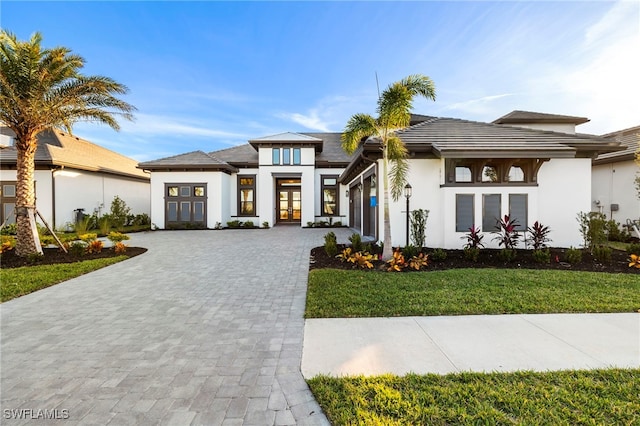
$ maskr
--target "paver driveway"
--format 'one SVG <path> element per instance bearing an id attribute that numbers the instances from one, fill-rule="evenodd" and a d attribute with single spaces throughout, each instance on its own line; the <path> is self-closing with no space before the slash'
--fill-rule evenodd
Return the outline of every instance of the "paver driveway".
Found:
<path id="1" fill-rule="evenodd" d="M 1 305 L 1 372 L 2 424 L 27 423 L 7 419 L 17 414 L 30 417 L 49 414 L 68 418 L 63 424 L 207 424 L 283 425 L 288 424 L 328 424 L 300 373 L 304 323 L 303 319 L 310 247 L 321 245 L 326 230 L 280 227 L 268 230 L 180 231 L 133 234 L 130 244 L 150 248 L 146 254 Z M 346 240 L 349 231 L 338 229 L 339 240 Z"/>

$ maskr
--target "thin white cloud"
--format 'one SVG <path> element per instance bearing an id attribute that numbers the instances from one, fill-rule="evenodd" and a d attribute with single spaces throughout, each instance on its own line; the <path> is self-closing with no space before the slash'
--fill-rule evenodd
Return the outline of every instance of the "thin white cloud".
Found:
<path id="1" fill-rule="evenodd" d="M 494 101 L 515 95 L 511 93 L 504 93 L 506 94 L 491 95 L 455 103 L 448 105 L 443 108 L 445 110 L 451 110 L 460 111 L 469 114 L 484 114 L 493 109 L 492 104 Z"/>
<path id="2" fill-rule="evenodd" d="M 166 136 L 168 135 L 181 136 L 208 137 L 213 138 L 248 139 L 246 134 L 217 129 L 216 130 L 215 125 L 208 123 L 190 122 L 187 120 L 157 115 L 147 114 L 136 114 L 136 120 L 133 122 L 126 122 L 122 123 L 122 131 L 125 133 L 131 133 L 139 135 L 159 135 Z"/>
<path id="3" fill-rule="evenodd" d="M 315 130 L 323 132 L 330 132 L 330 130 L 327 123 L 322 120 L 319 116 L 317 110 L 310 110 L 308 114 L 294 113 L 284 113 L 278 114 L 279 117 L 288 120 L 292 121 L 303 126 L 308 129 Z"/>

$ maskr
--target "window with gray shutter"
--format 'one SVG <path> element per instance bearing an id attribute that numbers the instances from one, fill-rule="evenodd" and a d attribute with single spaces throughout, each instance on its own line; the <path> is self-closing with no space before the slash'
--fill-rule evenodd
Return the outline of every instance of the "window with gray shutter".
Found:
<path id="1" fill-rule="evenodd" d="M 516 230 L 521 231 L 526 231 L 527 227 L 528 215 L 527 216 L 528 206 L 528 194 L 509 194 L 509 211 L 510 219 L 515 219 L 517 222 Z"/>
<path id="2" fill-rule="evenodd" d="M 474 226 L 474 194 L 456 194 L 456 232 L 467 232 L 470 228 Z"/>
<path id="3" fill-rule="evenodd" d="M 501 217 L 501 194 L 484 194 L 483 199 L 482 231 L 486 232 L 490 232 L 495 231 L 499 229 L 497 223 Z"/>

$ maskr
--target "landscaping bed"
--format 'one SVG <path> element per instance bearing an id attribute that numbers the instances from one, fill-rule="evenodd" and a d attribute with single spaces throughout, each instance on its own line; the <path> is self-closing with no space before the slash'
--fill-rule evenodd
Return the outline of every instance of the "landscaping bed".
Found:
<path id="1" fill-rule="evenodd" d="M 59 264 L 64 263 L 71 263 L 89 260 L 115 257 L 123 255 L 129 257 L 133 257 L 145 253 L 148 249 L 137 247 L 127 247 L 125 253 L 116 253 L 113 248 L 105 248 L 99 253 L 86 253 L 81 256 L 70 253 L 65 253 L 58 248 L 43 248 L 44 256 L 36 256 L 20 257 L 16 255 L 15 250 L 10 250 L 3 253 L 0 257 L 0 264 L 3 269 L 14 268 L 26 266 Z"/>
<path id="2" fill-rule="evenodd" d="M 442 260 L 435 260 L 434 249 L 426 247 L 422 252 L 429 254 L 428 263 L 426 270 L 444 270 L 458 268 L 497 268 L 520 269 L 544 269 L 567 270 L 618 273 L 631 273 L 640 274 L 640 269 L 629 267 L 629 254 L 624 251 L 613 249 L 611 253 L 611 260 L 607 262 L 599 262 L 586 250 L 582 250 L 582 261 L 574 263 L 567 263 L 567 253 L 569 249 L 563 248 L 550 248 L 550 263 L 539 263 L 534 260 L 532 250 L 517 249 L 515 259 L 506 263 L 500 256 L 501 250 L 493 249 L 481 249 L 476 263 L 467 259 L 463 250 L 441 250 L 447 257 Z M 359 269 L 356 264 L 342 261 L 336 257 L 328 256 L 322 246 L 311 249 L 310 269 L 320 269 L 327 268 L 351 270 Z M 384 261 L 373 260 L 373 270 L 387 269 Z M 337 250 L 342 251 L 347 245 L 339 245 Z M 410 267 L 404 271 L 413 271 Z"/>

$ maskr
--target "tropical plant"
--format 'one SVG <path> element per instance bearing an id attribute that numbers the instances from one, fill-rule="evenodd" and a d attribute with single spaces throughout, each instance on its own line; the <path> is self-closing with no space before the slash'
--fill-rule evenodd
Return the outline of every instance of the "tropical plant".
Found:
<path id="1" fill-rule="evenodd" d="M 91 254 L 96 253 L 100 253 L 102 250 L 104 246 L 103 242 L 99 240 L 91 240 L 93 241 L 89 241 L 86 247 L 86 249 L 87 253 Z"/>
<path id="2" fill-rule="evenodd" d="M 551 241 L 548 237 L 550 230 L 549 226 L 544 226 L 536 220 L 532 226 L 527 228 L 527 231 L 530 235 L 530 239 L 527 241 L 531 241 L 534 250 L 539 250 L 547 247 L 546 243 Z"/>
<path id="3" fill-rule="evenodd" d="M 114 247 L 114 250 L 116 254 L 124 254 L 126 251 L 127 247 L 124 243 L 120 242 L 117 242 Z"/>
<path id="4" fill-rule="evenodd" d="M 355 264 L 362 269 L 366 268 L 369 269 L 373 268 L 372 260 L 376 260 L 376 256 L 371 254 L 367 252 L 361 253 L 363 252 L 356 252 L 348 261 Z"/>
<path id="5" fill-rule="evenodd" d="M 413 256 L 409 262 L 409 267 L 416 270 L 419 270 L 424 267 L 428 266 L 428 260 L 429 256 L 422 253 L 418 254 L 420 255 L 414 256 Z"/>
<path id="6" fill-rule="evenodd" d="M 107 240 L 108 239 L 114 244 L 118 244 L 116 243 L 123 241 L 128 240 L 131 238 L 127 235 L 119 232 L 115 232 L 111 231 L 107 236 Z"/>
<path id="7" fill-rule="evenodd" d="M 498 241 L 499 246 L 503 246 L 506 250 L 511 250 L 515 249 L 518 243 L 519 235 L 518 231 L 516 230 L 518 223 L 516 219 L 511 219 L 509 215 L 505 215 L 503 218 L 497 221 L 498 228 L 499 230 L 493 233 L 498 234 L 493 239 L 494 241 Z"/>
<path id="8" fill-rule="evenodd" d="M 389 272 L 393 271 L 400 272 L 408 266 L 408 262 L 406 262 L 405 258 L 400 249 L 397 249 L 393 252 L 392 257 L 385 263 L 388 265 L 387 269 Z"/>
<path id="9" fill-rule="evenodd" d="M 78 238 L 82 241 L 86 243 L 89 243 L 97 239 L 97 234 L 95 233 L 84 233 L 86 234 L 82 234 L 78 235 Z"/>
<path id="10" fill-rule="evenodd" d="M 464 248 L 470 248 L 477 249 L 485 247 L 482 241 L 484 235 L 480 233 L 480 229 L 475 227 L 474 225 L 468 229 L 469 232 L 460 239 L 467 239 L 467 244 L 465 244 Z"/>
<path id="11" fill-rule="evenodd" d="M 406 176 L 408 171 L 407 150 L 401 139 L 397 136 L 396 131 L 408 127 L 410 123 L 410 112 L 412 108 L 413 99 L 417 96 L 422 96 L 429 99 L 435 100 L 435 86 L 430 78 L 422 75 L 411 75 L 388 86 L 379 97 L 377 103 L 377 119 L 368 114 L 360 113 L 353 115 L 348 121 L 342 135 L 342 146 L 345 151 L 350 154 L 354 153 L 362 143 L 370 139 L 379 144 L 382 156 L 383 168 L 382 172 L 383 190 L 383 220 L 384 224 L 383 239 L 383 259 L 389 259 L 392 255 L 392 247 L 389 202 L 390 192 L 394 202 L 399 199 L 406 182 Z M 393 167 L 389 172 L 389 162 Z"/>
<path id="12" fill-rule="evenodd" d="M 631 267 L 635 268 L 640 269 L 640 256 L 635 254 L 631 254 L 629 260 L 629 262 L 628 266 Z"/>
<path id="13" fill-rule="evenodd" d="M 3 235 L 2 236 L 0 240 L 0 254 L 8 251 L 13 249 L 15 246 L 15 238 L 11 236 L 7 236 Z"/>
<path id="14" fill-rule="evenodd" d="M 34 253 L 43 253 L 32 225 L 35 207 L 34 164 L 38 133 L 51 129 L 63 128 L 70 132 L 73 124 L 79 121 L 99 122 L 118 130 L 117 116 L 132 120 L 133 106 L 115 97 L 127 93 L 128 89 L 123 85 L 103 76 L 85 76 L 80 73 L 85 63 L 84 59 L 65 47 L 45 48 L 41 47 L 42 37 L 40 33 L 34 33 L 28 41 L 19 41 L 13 33 L 2 30 L 0 34 L 0 121 L 15 133 L 15 146 L 17 150 L 17 189 L 16 193 L 17 235 L 16 253 L 22 257 Z"/>
<path id="15" fill-rule="evenodd" d="M 421 249 L 424 246 L 426 237 L 426 225 L 429 213 L 429 210 L 417 209 L 412 211 L 410 216 L 411 236 L 411 240 L 413 245 Z"/>

